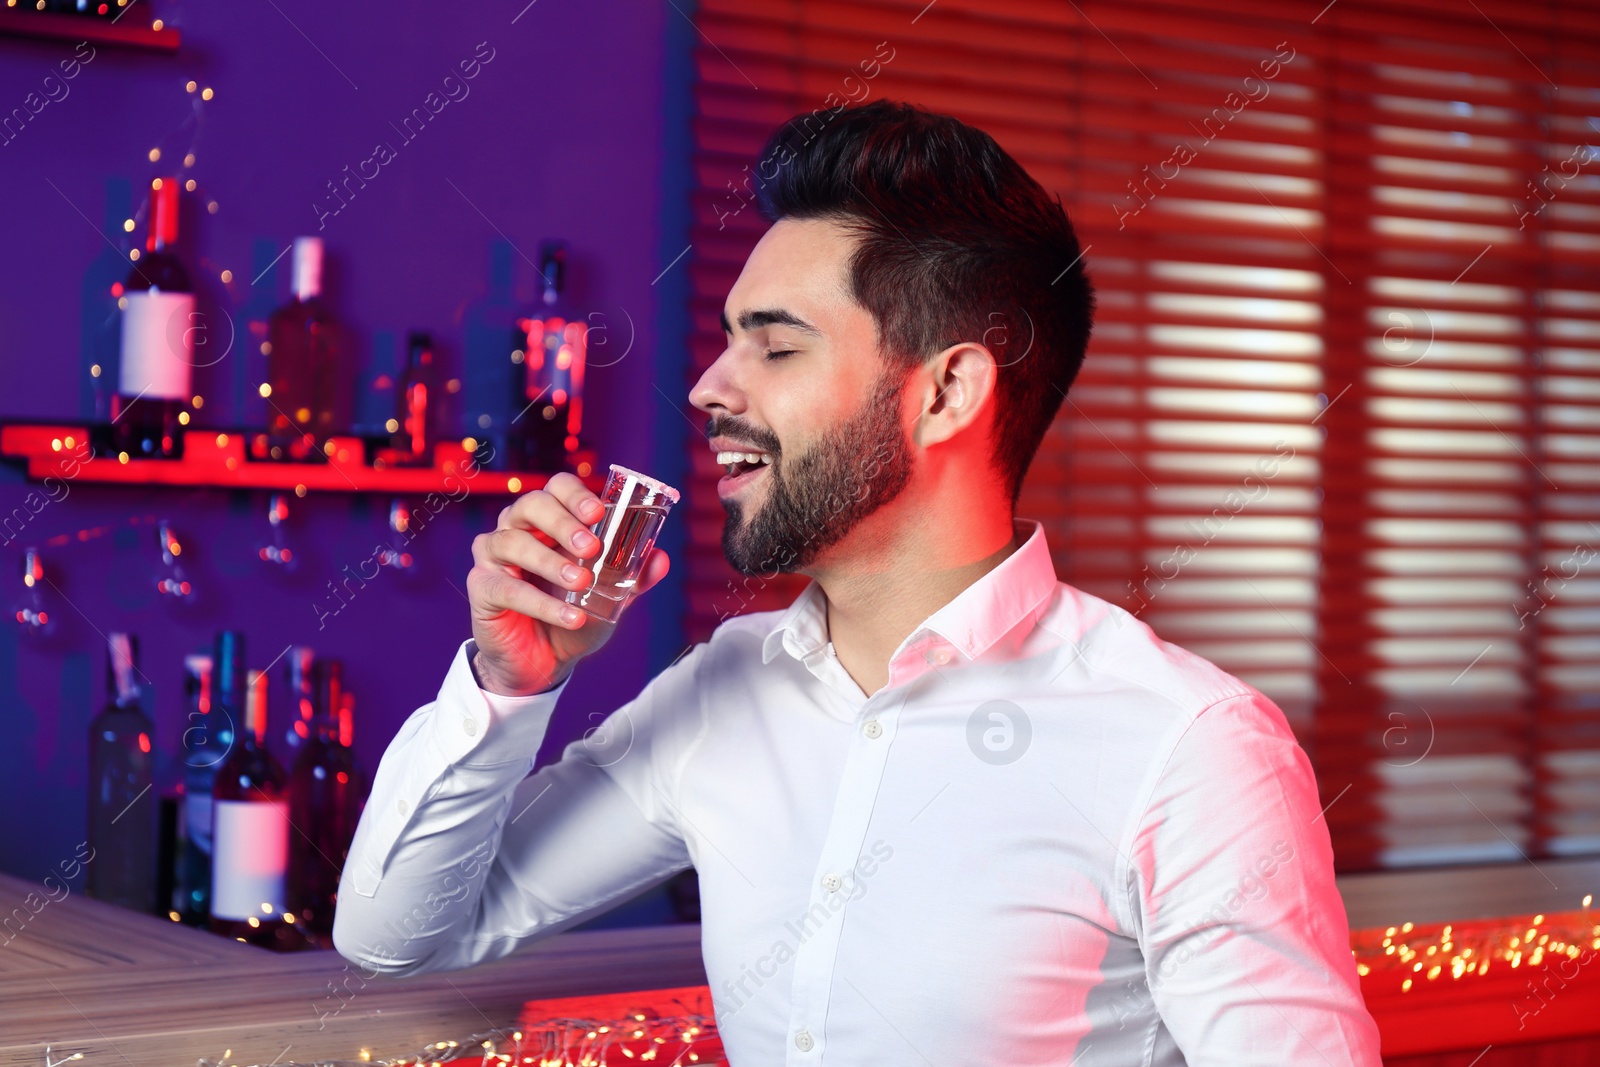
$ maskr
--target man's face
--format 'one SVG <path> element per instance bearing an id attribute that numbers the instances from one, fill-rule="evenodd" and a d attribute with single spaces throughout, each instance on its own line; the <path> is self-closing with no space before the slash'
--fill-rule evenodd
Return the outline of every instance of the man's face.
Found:
<path id="1" fill-rule="evenodd" d="M 731 567 L 743 574 L 791 572 L 807 567 L 822 550 L 845 539 L 863 520 L 899 495 L 909 480 L 912 453 L 901 410 L 905 371 L 890 367 L 878 353 L 874 319 L 848 295 L 847 261 L 855 240 L 834 222 L 779 220 L 761 239 L 729 294 L 723 315 L 728 347 L 689 393 L 692 404 L 709 414 L 706 431 L 716 449 L 769 454 L 772 461 L 734 479 L 725 475 L 717 488 L 727 516 L 722 545 Z"/>

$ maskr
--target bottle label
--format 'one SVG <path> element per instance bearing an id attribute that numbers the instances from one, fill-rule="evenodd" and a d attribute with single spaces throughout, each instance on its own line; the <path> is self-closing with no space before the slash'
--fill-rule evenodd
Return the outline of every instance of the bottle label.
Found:
<path id="1" fill-rule="evenodd" d="M 142 396 L 153 399 L 186 399 L 190 396 L 193 364 L 192 334 L 195 324 L 195 299 L 193 293 L 130 291 L 123 296 L 127 303 L 122 315 L 121 354 L 118 392 L 127 397 Z"/>
<path id="2" fill-rule="evenodd" d="M 185 796 L 182 812 L 182 833 L 202 854 L 210 855 L 212 850 L 212 798 L 210 793 L 187 792 Z"/>
<path id="3" fill-rule="evenodd" d="M 213 843 L 214 847 L 211 915 L 234 920 L 278 918 L 287 910 L 287 878 L 290 826 L 288 801 L 282 800 L 267 802 L 255 801 L 218 800 L 213 803 Z M 270 912 L 263 909 L 263 904 L 272 906 Z"/>

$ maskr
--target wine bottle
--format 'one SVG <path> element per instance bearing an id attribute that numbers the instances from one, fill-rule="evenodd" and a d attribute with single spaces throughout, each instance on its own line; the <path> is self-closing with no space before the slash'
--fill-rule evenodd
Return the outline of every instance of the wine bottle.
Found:
<path id="1" fill-rule="evenodd" d="M 93 898 L 152 913 L 156 906 L 155 834 L 156 798 L 153 794 L 152 724 L 140 707 L 140 690 L 136 682 L 136 640 L 127 633 L 111 633 L 108 639 L 108 703 L 90 724 L 90 784 L 88 842 L 94 861 L 87 864 L 87 893 Z"/>
<path id="2" fill-rule="evenodd" d="M 411 332 L 408 339 L 408 359 L 396 390 L 396 414 L 387 424 L 394 457 L 393 462 L 403 465 L 431 466 L 438 399 L 433 340 L 427 332 Z"/>
<path id="3" fill-rule="evenodd" d="M 213 868 L 210 928 L 215 932 L 249 941 L 271 943 L 274 937 L 273 924 L 282 924 L 288 912 L 287 879 L 291 830 L 283 769 L 265 747 L 267 724 L 267 677 L 263 671 L 249 670 L 247 680 L 246 713 L 232 750 L 219 768 L 213 791 Z"/>
<path id="4" fill-rule="evenodd" d="M 370 792 L 371 780 L 358 761 L 353 745 L 353 729 L 355 694 L 347 688 L 343 692 L 337 717 L 339 749 L 343 770 L 348 778 L 348 833 L 342 837 L 338 857 L 341 871 L 346 860 L 360 819 Z"/>
<path id="5" fill-rule="evenodd" d="M 561 241 L 548 241 L 541 244 L 540 269 L 542 280 L 541 305 L 517 321 L 513 333 L 512 363 L 521 371 L 513 374 L 514 414 L 509 430 L 509 448 L 518 469 L 545 471 L 565 469 L 569 453 L 578 449 L 582 407 L 582 387 L 587 345 L 587 323 L 569 314 L 562 293 L 566 277 L 566 247 Z"/>
<path id="6" fill-rule="evenodd" d="M 303 745 L 290 776 L 290 814 L 295 831 L 290 850 L 291 905 L 312 940 L 331 948 L 331 932 L 340 874 L 360 815 L 361 799 L 347 748 L 341 744 L 341 710 L 347 706 L 343 689 L 342 664 L 337 660 L 321 660 L 316 664 L 317 684 L 316 710 L 310 739 Z"/>
<path id="7" fill-rule="evenodd" d="M 292 766 L 297 754 L 310 738 L 315 714 L 314 667 L 314 650 L 308 646 L 294 646 L 287 654 L 285 670 L 290 709 L 290 723 L 283 735 L 290 756 L 288 762 Z"/>
<path id="8" fill-rule="evenodd" d="M 118 302 L 122 309 L 118 389 L 112 400 L 109 451 L 134 457 L 176 458 L 182 456 L 182 428 L 192 391 L 192 332 L 196 322 L 195 297 L 188 273 L 174 251 L 178 235 L 179 183 L 175 177 L 153 179 L 150 195 L 148 233 L 144 253 L 132 252 L 134 259 Z"/>
<path id="9" fill-rule="evenodd" d="M 370 786 L 370 782 L 357 760 L 353 746 L 353 721 L 355 701 L 355 694 L 346 688 L 339 710 L 339 742 L 354 784 L 357 803 L 357 817 L 364 806 Z"/>
<path id="10" fill-rule="evenodd" d="M 268 431 L 252 439 L 251 456 L 257 459 L 310 461 L 325 460 L 324 448 L 330 435 L 347 431 L 341 413 L 342 334 L 323 297 L 324 247 L 320 237 L 299 237 L 293 242 L 292 300 L 272 314 L 268 324 L 267 381 L 260 391 L 267 401 Z"/>
<path id="11" fill-rule="evenodd" d="M 204 925 L 208 921 L 211 881 L 212 833 L 212 793 L 218 767 L 232 746 L 233 727 L 218 695 L 216 663 L 224 664 L 223 677 L 236 677 L 238 661 L 238 635 L 229 631 L 218 636 L 216 655 L 194 654 L 185 657 L 185 692 L 188 711 L 181 742 L 183 768 L 182 805 L 180 810 L 178 891 L 180 899 L 175 909 L 185 923 Z M 235 686 L 227 686 L 231 695 Z"/>

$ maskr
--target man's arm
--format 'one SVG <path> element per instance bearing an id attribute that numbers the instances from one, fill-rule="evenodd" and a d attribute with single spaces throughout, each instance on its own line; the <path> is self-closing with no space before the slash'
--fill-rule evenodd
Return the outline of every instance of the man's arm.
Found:
<path id="1" fill-rule="evenodd" d="M 458 968 L 506 955 L 527 941 L 550 935 L 689 866 L 689 857 L 668 805 L 650 799 L 675 792 L 674 784 L 658 779 L 651 756 L 676 716 L 697 716 L 699 703 L 692 680 L 704 645 L 700 645 L 651 681 L 639 696 L 608 716 L 600 727 L 569 746 L 559 761 L 526 776 L 567 679 L 544 693 L 522 697 L 498 696 L 481 689 L 472 671 L 473 641 L 460 647 L 436 700 L 418 709 L 404 723 L 382 758 L 341 879 L 332 937 L 341 955 L 378 973 L 394 975 Z"/>
<path id="2" fill-rule="evenodd" d="M 1201 713 L 1174 746 L 1134 837 L 1129 859 L 1148 980 L 1156 1007 L 1191 1067 L 1280 1067 L 1284 1064 L 1379 1067 L 1378 1034 L 1359 989 L 1344 908 L 1334 882 L 1331 847 L 1309 763 L 1275 705 L 1257 694 L 1224 699 Z"/>

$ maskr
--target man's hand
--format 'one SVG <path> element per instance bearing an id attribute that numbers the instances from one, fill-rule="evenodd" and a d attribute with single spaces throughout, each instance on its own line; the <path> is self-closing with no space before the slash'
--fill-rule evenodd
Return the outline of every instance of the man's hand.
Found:
<path id="1" fill-rule="evenodd" d="M 605 645 L 616 625 L 591 619 L 581 608 L 563 603 L 564 592 L 584 589 L 593 576 L 575 563 L 599 552 L 600 540 L 587 528 L 605 516 L 604 504 L 574 475 L 563 471 L 551 477 L 545 487 L 525 494 L 501 511 L 495 531 L 478 535 L 473 542 L 474 565 L 467 578 L 472 630 L 478 651 L 473 667 L 483 688 L 507 696 L 529 695 L 553 688 L 568 677 L 577 661 Z M 667 574 L 670 564 L 666 552 L 653 548 L 641 574 L 638 592 L 644 593 Z"/>

